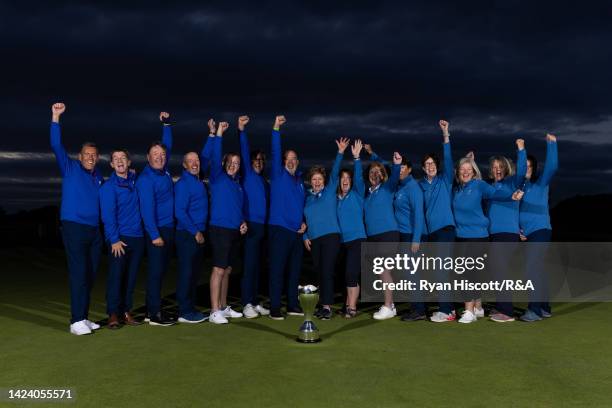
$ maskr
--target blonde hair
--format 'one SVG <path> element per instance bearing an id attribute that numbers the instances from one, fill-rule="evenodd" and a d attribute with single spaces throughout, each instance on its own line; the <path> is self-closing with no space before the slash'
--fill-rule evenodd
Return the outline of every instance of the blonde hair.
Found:
<path id="1" fill-rule="evenodd" d="M 515 173 L 515 167 L 512 161 L 504 156 L 493 156 L 489 158 L 489 176 L 492 180 L 495 178 L 493 172 L 493 165 L 495 161 L 501 162 L 502 167 L 502 171 L 505 173 L 504 178 L 509 176 L 513 176 Z"/>
<path id="2" fill-rule="evenodd" d="M 474 173 L 473 178 L 474 179 L 482 180 L 482 176 L 480 171 L 477 165 L 473 159 L 467 157 L 463 157 L 465 158 L 460 159 L 456 167 L 455 174 L 456 181 L 461 185 L 461 181 L 459 176 L 459 172 L 462 165 L 468 163 L 472 168 Z"/>
<path id="3" fill-rule="evenodd" d="M 371 170 L 371 169 L 375 167 L 379 169 L 381 173 L 382 177 L 381 184 L 384 184 L 388 179 L 388 175 L 385 167 L 382 163 L 378 162 L 372 162 L 369 164 L 368 171 L 368 177 Z"/>

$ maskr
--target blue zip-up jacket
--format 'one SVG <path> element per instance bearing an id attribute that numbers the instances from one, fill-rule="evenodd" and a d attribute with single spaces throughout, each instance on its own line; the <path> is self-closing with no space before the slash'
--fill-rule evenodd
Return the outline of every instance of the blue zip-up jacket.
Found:
<path id="1" fill-rule="evenodd" d="M 528 180 L 525 182 L 524 191 L 525 193 L 521 201 L 519 214 L 520 218 L 520 227 L 526 236 L 540 229 L 552 229 L 550 222 L 549 209 L 549 185 L 552 178 L 558 168 L 558 157 L 557 142 L 547 142 L 547 151 L 545 164 L 542 173 L 538 179 L 533 183 Z"/>
<path id="2" fill-rule="evenodd" d="M 98 226 L 100 221 L 99 198 L 99 190 L 103 182 L 103 179 L 95 168 L 92 172 L 85 169 L 78 160 L 72 159 L 69 157 L 61 142 L 61 133 L 59 123 L 52 122 L 50 128 L 50 143 L 62 176 L 62 199 L 61 204 L 60 219 L 64 221 L 69 221 L 92 226 Z"/>
<path id="3" fill-rule="evenodd" d="M 343 154 L 337 153 L 330 175 L 328 182 L 322 190 L 316 194 L 311 190 L 309 190 L 306 199 L 304 210 L 305 221 L 308 227 L 307 231 L 303 236 L 304 240 L 309 239 L 313 240 L 322 236 L 333 233 L 340 233 L 337 214 L 337 196 L 338 178 Z"/>
<path id="4" fill-rule="evenodd" d="M 240 142 L 242 165 L 242 175 L 243 173 L 242 184 L 244 189 L 245 205 L 244 212 L 247 221 L 264 224 L 267 220 L 268 201 L 269 193 L 269 185 L 262 174 L 257 174 L 253 169 L 251 165 L 249 143 L 246 130 L 240 132 Z"/>
<path id="5" fill-rule="evenodd" d="M 100 189 L 100 204 L 105 236 L 107 241 L 112 244 L 116 243 L 120 240 L 120 236 L 135 237 L 143 237 L 143 232 L 138 195 L 135 185 L 136 181 L 136 175 L 133 171 L 129 171 L 126 178 L 120 177 L 114 172 L 106 182 Z"/>
<path id="6" fill-rule="evenodd" d="M 243 212 L 244 200 L 244 193 L 238 176 L 232 177 L 227 174 L 224 169 L 222 163 L 222 137 L 209 137 L 212 147 L 210 178 L 211 198 L 211 207 L 210 211 L 211 215 L 210 224 L 214 226 L 232 229 L 239 229 L 241 224 L 245 220 Z"/>
<path id="7" fill-rule="evenodd" d="M 486 204 L 488 218 L 490 222 L 489 227 L 489 234 L 508 233 L 519 234 L 519 213 L 520 201 L 508 201 L 488 200 Z M 507 193 L 511 194 L 518 189 L 523 182 L 526 172 L 527 167 L 526 160 L 526 149 L 517 151 L 517 159 L 516 172 L 514 176 L 509 176 L 498 182 L 495 182 L 491 185 L 498 190 L 503 190 Z"/>
<path id="8" fill-rule="evenodd" d="M 206 230 L 206 223 L 208 215 L 208 195 L 206 185 L 198 177 L 193 175 L 188 170 L 183 170 L 181 177 L 175 184 L 174 188 L 175 216 L 177 220 L 177 230 L 187 231 L 193 235 Z"/>
<path id="9" fill-rule="evenodd" d="M 174 227 L 174 205 L 173 180 L 167 169 L 170 158 L 172 146 L 172 135 L 171 126 L 167 125 L 163 125 L 162 142 L 167 147 L 166 156 L 166 166 L 161 170 L 157 170 L 152 168 L 147 164 L 142 172 L 139 176 L 136 182 L 136 186 L 139 198 L 140 209 L 145 229 L 152 241 L 160 237 L 158 227 Z"/>
<path id="10" fill-rule="evenodd" d="M 354 159 L 354 170 L 352 188 L 344 197 L 338 197 L 337 208 L 337 214 L 341 235 L 342 242 L 349 242 L 358 239 L 364 239 L 367 237 L 364 224 L 364 207 L 365 185 L 362 172 L 362 165 L 360 159 Z"/>
<path id="11" fill-rule="evenodd" d="M 365 199 L 364 203 L 365 223 L 367 235 L 372 236 L 391 231 L 400 231 L 394 214 L 393 203 L 394 195 L 398 185 L 400 169 L 400 165 L 393 165 L 390 178 L 384 183 L 374 188 L 370 187 Z"/>
<path id="12" fill-rule="evenodd" d="M 273 130 L 272 135 L 271 151 L 272 155 L 270 205 L 269 224 L 279 226 L 297 232 L 302 225 L 305 194 L 302 178 L 302 173 L 298 170 L 293 176 L 287 171 L 283 165 L 281 146 L 281 135 L 279 131 Z"/>
<path id="13" fill-rule="evenodd" d="M 489 220 L 484 214 L 482 205 L 483 200 L 511 200 L 513 191 L 509 191 L 497 189 L 491 185 L 479 179 L 473 179 L 466 184 L 455 189 L 452 203 L 456 227 L 456 235 L 460 238 L 484 238 L 488 237 Z"/>
<path id="14" fill-rule="evenodd" d="M 451 205 L 453 176 L 454 176 L 453 165 L 450 142 L 443 144 L 443 168 L 438 170 L 438 174 L 429 182 L 426 176 L 418 182 L 423 192 L 425 211 L 425 225 L 427 233 L 430 234 L 446 226 L 455 226 Z"/>
<path id="15" fill-rule="evenodd" d="M 394 198 L 394 206 L 395 216 L 400 232 L 413 234 L 412 241 L 414 243 L 420 242 L 424 226 L 424 218 L 423 193 L 417 181 L 410 175 L 403 180 L 400 180 L 400 186 L 397 191 Z"/>

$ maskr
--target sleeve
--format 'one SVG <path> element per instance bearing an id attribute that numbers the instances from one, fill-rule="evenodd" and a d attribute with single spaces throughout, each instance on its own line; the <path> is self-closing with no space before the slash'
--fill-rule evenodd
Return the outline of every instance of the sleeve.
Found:
<path id="1" fill-rule="evenodd" d="M 172 129 L 171 125 L 162 125 L 162 144 L 167 147 L 166 148 L 166 166 L 164 167 L 168 168 L 170 163 L 171 153 L 173 144 L 173 140 Z"/>
<path id="2" fill-rule="evenodd" d="M 378 155 L 374 152 L 370 155 L 370 159 L 373 161 L 379 162 L 386 166 L 392 166 L 392 163 L 388 161 L 384 160 Z"/>
<path id="3" fill-rule="evenodd" d="M 205 143 L 201 151 L 200 157 L 201 165 L 201 170 L 202 172 L 206 172 L 207 167 L 210 162 L 213 146 L 214 141 L 215 137 L 209 135 L 207 138 Z"/>
<path id="4" fill-rule="evenodd" d="M 450 142 L 446 143 L 443 143 L 443 177 L 446 183 L 452 185 L 454 176 L 454 167 L 453 162 Z"/>
<path id="5" fill-rule="evenodd" d="M 411 189 L 410 199 L 413 212 L 414 216 L 413 231 L 413 236 L 412 243 L 420 243 L 421 237 L 423 231 L 424 225 L 424 209 L 423 194 L 419 185 L 415 188 Z"/>
<path id="6" fill-rule="evenodd" d="M 148 178 L 141 175 L 138 179 L 136 186 L 139 198 L 141 214 L 145 228 L 151 239 L 154 240 L 160 237 L 160 235 L 157 227 L 155 209 L 155 200 L 153 186 L 151 182 Z"/>
<path id="7" fill-rule="evenodd" d="M 221 154 L 222 150 L 222 141 L 223 137 L 214 137 L 213 140 L 210 164 L 211 162 L 210 178 L 211 184 L 218 180 L 221 175 L 223 171 L 222 164 L 222 158 Z"/>
<path id="8" fill-rule="evenodd" d="M 478 187 L 481 193 L 483 199 L 488 199 L 496 201 L 512 201 L 512 195 L 515 191 L 510 191 L 506 189 L 500 188 L 502 189 L 497 189 L 488 183 L 478 179 Z"/>
<path id="9" fill-rule="evenodd" d="M 180 179 L 175 185 L 175 216 L 180 223 L 185 226 L 188 231 L 193 235 L 197 234 L 198 230 L 189 215 L 187 210 L 189 206 L 189 191 L 188 187 L 185 182 L 181 182 Z"/>
<path id="10" fill-rule="evenodd" d="M 281 140 L 281 136 L 280 131 L 272 130 L 271 147 L 271 153 L 272 159 L 271 170 L 272 168 L 271 177 L 272 179 L 278 177 L 282 170 L 282 163 Z"/>
<path id="11" fill-rule="evenodd" d="M 366 189 L 365 188 L 365 184 L 363 176 L 363 171 L 361 161 L 360 159 L 354 159 L 354 165 L 353 184 L 353 188 L 359 196 L 364 197 Z"/>
<path id="12" fill-rule="evenodd" d="M 250 164 L 250 148 L 247 134 L 246 130 L 240 131 L 240 151 L 242 164 L 241 168 L 242 167 L 244 174 L 251 174 L 254 172 Z"/>
<path id="13" fill-rule="evenodd" d="M 526 149 L 522 149 L 517 151 L 517 158 L 516 173 L 513 182 L 514 182 L 513 186 L 516 188 L 522 184 L 524 180 L 526 174 L 527 166 L 527 159 L 526 161 L 527 154 Z"/>
<path id="14" fill-rule="evenodd" d="M 399 178 L 401 165 L 397 165 L 393 164 L 391 171 L 391 174 L 388 180 L 381 187 L 393 192 L 396 190 L 399 182 Z"/>
<path id="15" fill-rule="evenodd" d="M 342 161 L 343 157 L 343 154 L 337 153 L 331 172 L 329 182 L 329 190 L 335 195 L 339 180 L 339 174 Z"/>
<path id="16" fill-rule="evenodd" d="M 70 158 L 62 144 L 61 139 L 61 132 L 59 123 L 53 122 L 52 121 L 50 129 L 50 144 L 53 151 L 62 176 L 65 176 L 69 171 L 72 164 L 73 159 Z"/>
<path id="17" fill-rule="evenodd" d="M 107 241 L 112 244 L 117 243 L 120 239 L 117 218 L 117 214 L 116 195 L 114 189 L 110 183 L 107 183 L 100 189 L 99 194 L 100 199 L 101 215 L 104 226 L 104 232 Z"/>
<path id="18" fill-rule="evenodd" d="M 547 142 L 547 147 L 546 158 L 544 168 L 539 180 L 537 181 L 542 185 L 548 185 L 558 168 L 558 157 L 557 142 Z"/>

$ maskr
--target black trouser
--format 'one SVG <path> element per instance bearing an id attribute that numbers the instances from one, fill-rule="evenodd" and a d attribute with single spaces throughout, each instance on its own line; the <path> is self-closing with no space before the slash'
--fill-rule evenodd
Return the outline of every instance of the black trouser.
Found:
<path id="1" fill-rule="evenodd" d="M 342 245 L 346 251 L 345 280 L 347 287 L 358 287 L 359 285 L 361 268 L 361 244 L 367 240 L 360 238 L 357 239 L 342 244 Z"/>
<path id="2" fill-rule="evenodd" d="M 491 253 L 490 259 L 494 274 L 498 280 L 503 279 L 509 279 L 508 270 L 513 254 L 516 250 L 520 241 L 520 235 L 513 233 L 495 233 L 490 236 L 490 242 L 503 242 L 508 244 L 499 245 L 493 244 L 490 251 Z M 512 294 L 504 291 L 498 294 L 496 304 L 496 310 L 501 313 L 509 316 L 513 316 L 513 311 Z"/>
<path id="3" fill-rule="evenodd" d="M 333 304 L 334 298 L 334 278 L 335 266 L 340 247 L 340 233 L 332 233 L 316 238 L 311 241 L 311 249 L 313 260 L 314 269 L 318 278 L 321 296 L 320 303 L 324 305 L 329 305 Z"/>

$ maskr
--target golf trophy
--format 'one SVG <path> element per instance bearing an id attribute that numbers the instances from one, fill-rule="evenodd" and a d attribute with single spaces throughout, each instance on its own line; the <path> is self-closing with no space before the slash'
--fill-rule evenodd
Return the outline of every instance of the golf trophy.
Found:
<path id="1" fill-rule="evenodd" d="M 296 340 L 302 343 L 316 343 L 321 341 L 318 330 L 313 321 L 313 316 L 319 297 L 318 288 L 312 285 L 298 286 L 299 302 L 304 314 L 304 321 L 299 330 L 299 334 Z"/>

